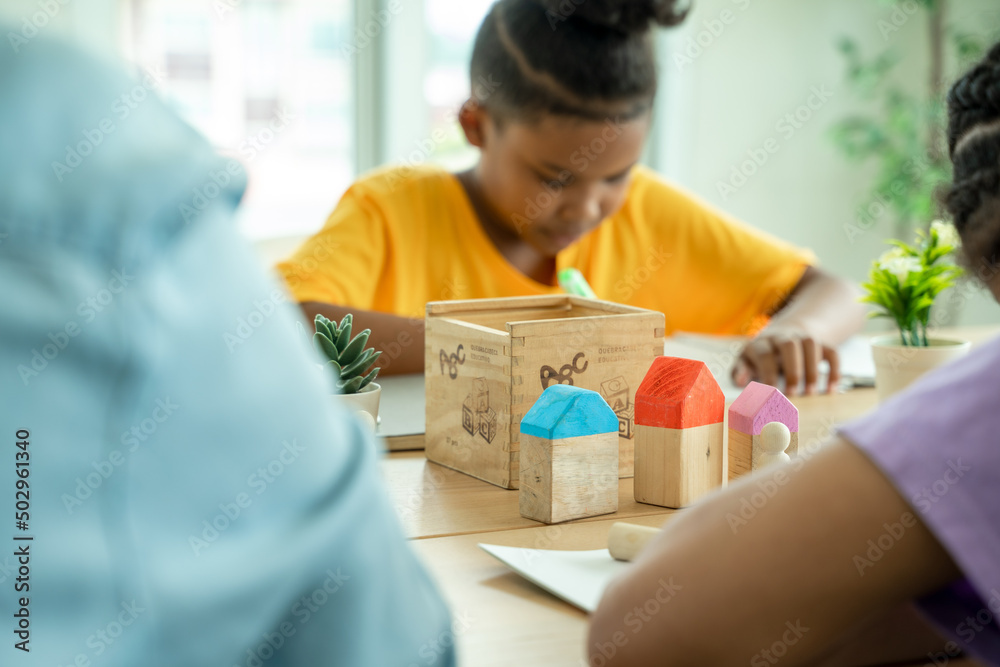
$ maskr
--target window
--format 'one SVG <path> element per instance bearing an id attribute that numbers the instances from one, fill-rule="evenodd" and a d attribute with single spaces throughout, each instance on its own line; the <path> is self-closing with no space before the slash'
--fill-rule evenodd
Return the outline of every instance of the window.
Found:
<path id="1" fill-rule="evenodd" d="M 468 146 L 456 119 L 457 110 L 469 93 L 468 67 L 476 32 L 494 0 L 426 0 L 426 27 L 429 34 L 428 62 L 424 82 L 424 98 L 428 111 L 428 136 L 434 136 L 435 131 L 444 129 L 446 139 L 438 143 L 431 159 L 449 169 L 457 170 L 471 165 L 475 162 L 476 151 Z"/>
<path id="2" fill-rule="evenodd" d="M 393 12 L 389 0 L 121 0 L 123 19 L 122 42 L 126 57 L 141 68 L 157 68 L 166 73 L 161 95 L 224 154 L 240 159 L 249 172 L 249 187 L 240 212 L 240 229 L 252 239 L 306 235 L 318 229 L 357 173 L 384 163 L 436 163 L 454 171 L 473 165 L 477 152 L 466 144 L 456 114 L 469 92 L 468 65 L 475 33 L 494 0 L 399 0 Z"/>
<path id="3" fill-rule="evenodd" d="M 240 229 L 251 238 L 305 234 L 319 227 L 354 176 L 353 72 L 342 46 L 347 43 L 353 30 L 351 0 L 217 0 L 126 0 L 125 5 L 125 53 L 137 66 L 159 68 L 167 74 L 161 95 L 223 153 L 238 158 L 249 172 L 249 187 L 241 211 Z"/>

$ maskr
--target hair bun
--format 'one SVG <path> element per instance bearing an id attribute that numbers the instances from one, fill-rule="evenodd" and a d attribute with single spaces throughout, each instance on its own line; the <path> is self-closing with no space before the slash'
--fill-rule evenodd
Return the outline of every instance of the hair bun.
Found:
<path id="1" fill-rule="evenodd" d="M 665 27 L 679 24 L 687 15 L 688 7 L 680 8 L 678 0 L 538 0 L 550 15 L 560 19 L 570 20 L 575 19 L 625 34 L 643 32 L 649 29 L 652 22 Z"/>
<path id="2" fill-rule="evenodd" d="M 975 68 L 967 75 L 954 84 L 947 97 L 948 108 L 953 112 L 965 111 L 971 109 L 980 109 L 1000 112 L 1000 62 L 994 64 L 992 62 L 987 65 L 980 65 Z"/>
<path id="3" fill-rule="evenodd" d="M 987 56 L 964 75 L 951 87 L 946 98 L 949 117 L 947 136 L 949 154 L 954 155 L 956 147 L 961 138 L 978 125 L 992 122 L 1000 118 L 1000 44 L 993 47 Z"/>

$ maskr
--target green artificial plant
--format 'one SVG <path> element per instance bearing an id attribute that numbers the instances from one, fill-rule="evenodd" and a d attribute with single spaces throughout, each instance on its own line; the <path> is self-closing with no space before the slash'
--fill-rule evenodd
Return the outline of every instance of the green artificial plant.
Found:
<path id="1" fill-rule="evenodd" d="M 931 309 L 938 295 L 951 286 L 963 271 L 948 258 L 961 242 L 953 226 L 935 220 L 931 225 L 929 232 L 917 231 L 917 242 L 914 247 L 898 240 L 888 241 L 894 247 L 872 263 L 868 282 L 861 285 L 865 292 L 862 301 L 877 306 L 871 317 L 885 317 L 894 319 L 899 329 L 903 346 L 925 347 L 929 345 L 927 333 Z"/>
<path id="2" fill-rule="evenodd" d="M 336 384 L 341 394 L 349 394 L 358 393 L 372 382 L 378 374 L 379 367 L 367 371 L 382 353 L 371 348 L 364 349 L 371 333 L 370 329 L 366 329 L 355 336 L 351 337 L 353 314 L 347 313 L 339 324 L 320 314 L 316 314 L 314 340 L 321 352 L 328 360 L 326 366 L 332 370 Z"/>

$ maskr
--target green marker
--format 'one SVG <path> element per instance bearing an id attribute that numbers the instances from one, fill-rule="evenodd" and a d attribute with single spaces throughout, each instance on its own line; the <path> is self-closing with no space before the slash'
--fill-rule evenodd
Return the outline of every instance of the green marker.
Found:
<path id="1" fill-rule="evenodd" d="M 557 275 L 558 282 L 563 289 L 569 294 L 589 298 L 597 298 L 595 293 L 582 274 L 578 269 L 570 267 L 560 270 Z"/>

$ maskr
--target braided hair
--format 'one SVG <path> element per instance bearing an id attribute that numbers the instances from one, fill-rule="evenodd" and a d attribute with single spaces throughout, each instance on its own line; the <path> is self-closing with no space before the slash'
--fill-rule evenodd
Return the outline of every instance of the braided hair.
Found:
<path id="1" fill-rule="evenodd" d="M 653 24 L 671 26 L 682 22 L 687 10 L 679 10 L 677 0 L 498 0 L 484 20 L 475 39 L 470 69 L 475 101 L 490 111 L 496 121 L 513 120 L 531 122 L 546 114 L 551 114 L 598 120 L 614 115 L 627 119 L 638 117 L 651 108 L 657 85 L 655 56 L 650 35 Z M 486 80 L 496 85 L 481 87 L 475 84 Z"/>
<path id="2" fill-rule="evenodd" d="M 1000 258 L 1000 42 L 989 51 L 985 57 L 954 84 L 947 97 L 949 123 L 947 135 L 949 153 L 954 167 L 953 182 L 945 194 L 945 204 L 962 239 L 965 261 L 973 272 L 985 278 L 996 274 L 996 266 Z"/>

